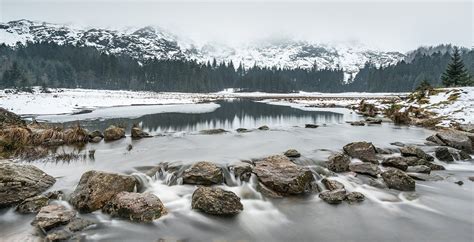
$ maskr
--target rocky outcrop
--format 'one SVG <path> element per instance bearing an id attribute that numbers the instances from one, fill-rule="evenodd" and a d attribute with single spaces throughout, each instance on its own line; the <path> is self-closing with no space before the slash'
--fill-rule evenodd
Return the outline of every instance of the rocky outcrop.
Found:
<path id="1" fill-rule="evenodd" d="M 125 129 L 112 125 L 111 124 L 104 132 L 104 140 L 107 141 L 111 141 L 118 140 L 125 137 Z"/>
<path id="2" fill-rule="evenodd" d="M 362 174 L 371 175 L 369 176 L 377 177 L 377 175 L 381 173 L 381 172 L 380 168 L 376 165 L 371 163 L 354 163 L 349 165 L 349 169 L 354 172 Z"/>
<path id="3" fill-rule="evenodd" d="M 330 204 L 338 204 L 342 202 L 345 199 L 346 195 L 346 191 L 343 189 L 339 189 L 337 190 L 325 191 L 320 193 L 319 196 L 321 199 Z"/>
<path id="4" fill-rule="evenodd" d="M 399 169 L 403 171 L 406 171 L 408 167 L 408 165 L 406 161 L 406 158 L 402 157 L 387 157 L 389 158 L 385 158 L 382 162 L 382 166 L 391 167 L 393 167 Z"/>
<path id="5" fill-rule="evenodd" d="M 282 195 L 296 195 L 312 192 L 312 183 L 314 179 L 311 171 L 307 168 L 298 166 L 292 162 L 287 157 L 280 155 L 274 155 L 257 162 L 253 171 L 258 178 L 258 180 L 268 188 Z"/>
<path id="6" fill-rule="evenodd" d="M 119 217 L 127 219 L 131 221 L 138 222 L 151 222 L 154 220 L 159 218 L 167 213 L 167 211 L 159 198 L 153 194 L 149 193 L 141 193 L 121 192 L 117 194 L 108 202 L 105 205 L 102 209 L 103 212 L 112 216 L 113 217 Z"/>
<path id="7" fill-rule="evenodd" d="M 75 211 L 67 209 L 65 206 L 53 204 L 54 205 L 49 205 L 42 208 L 41 209 L 31 224 L 38 227 L 44 231 L 47 231 L 60 226 L 68 224 L 76 215 Z"/>
<path id="8" fill-rule="evenodd" d="M 5 125 L 25 125 L 24 121 L 22 120 L 20 116 L 14 113 L 9 111 L 4 108 L 0 107 L 0 127 L 4 126 Z"/>
<path id="9" fill-rule="evenodd" d="M 0 161 L 0 207 L 10 206 L 21 202 L 26 199 L 42 193 L 54 184 L 56 180 L 51 176 L 45 173 L 41 170 L 32 165 L 20 164 L 7 161 Z"/>
<path id="10" fill-rule="evenodd" d="M 423 165 L 418 165 L 416 166 L 412 166 L 408 167 L 407 172 L 416 173 L 425 173 L 429 174 L 431 172 L 431 168 L 429 166 Z"/>
<path id="11" fill-rule="evenodd" d="M 378 164 L 378 161 L 376 155 L 376 150 L 373 144 L 368 142 L 354 142 L 349 144 L 348 144 L 343 147 L 345 153 L 354 158 L 358 158 L 364 162 L 369 162 L 374 164 Z"/>
<path id="12" fill-rule="evenodd" d="M 220 188 L 216 187 L 198 187 L 194 192 L 192 196 L 192 208 L 197 209 L 205 213 L 213 215 L 217 215 L 228 216 L 235 215 L 239 213 L 243 210 L 243 206 L 241 202 L 239 197 L 234 193 L 230 191 L 226 191 Z"/>
<path id="13" fill-rule="evenodd" d="M 131 130 L 131 137 L 135 139 L 146 138 L 151 137 L 151 135 L 146 132 L 143 131 L 138 125 L 139 124 L 134 124 Z"/>
<path id="14" fill-rule="evenodd" d="M 301 155 L 297 150 L 293 149 L 291 149 L 287 150 L 284 154 L 286 156 L 290 158 L 297 158 L 301 156 Z"/>
<path id="15" fill-rule="evenodd" d="M 336 154 L 330 155 L 326 164 L 328 169 L 335 172 L 342 172 L 349 171 L 349 165 L 351 161 L 349 156 L 346 155 L 342 153 L 338 153 Z"/>
<path id="16" fill-rule="evenodd" d="M 406 174 L 402 171 L 398 169 L 390 168 L 382 173 L 381 175 L 383 179 L 389 188 L 396 189 L 402 191 L 414 191 L 415 189 L 415 180 Z"/>
<path id="17" fill-rule="evenodd" d="M 136 181 L 132 176 L 96 171 L 89 171 L 83 174 L 75 190 L 71 195 L 69 201 L 75 208 L 82 212 L 92 212 L 101 208 L 117 194 L 124 191 L 131 192 L 135 189 Z"/>
<path id="18" fill-rule="evenodd" d="M 328 179 L 327 178 L 323 178 L 321 181 L 324 186 L 329 190 L 331 191 L 334 190 L 344 189 L 344 185 L 341 183 L 337 181 Z"/>
<path id="19" fill-rule="evenodd" d="M 312 124 L 305 124 L 305 128 L 318 128 L 319 126 L 320 125 Z"/>
<path id="20" fill-rule="evenodd" d="M 183 174 L 183 183 L 187 184 L 206 185 L 220 184 L 223 183 L 224 179 L 223 173 L 221 168 L 210 162 L 205 161 L 201 161 L 193 164 L 190 168 L 186 169 Z"/>

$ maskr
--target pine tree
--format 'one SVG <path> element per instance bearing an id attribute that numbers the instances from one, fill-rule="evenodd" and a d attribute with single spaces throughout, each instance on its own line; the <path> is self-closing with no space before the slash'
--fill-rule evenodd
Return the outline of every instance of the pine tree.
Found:
<path id="1" fill-rule="evenodd" d="M 456 47 L 454 47 L 454 51 L 451 60 L 442 76 L 442 81 L 444 85 L 448 87 L 453 86 L 458 86 L 469 85 L 470 83 L 470 78 L 468 73 L 461 58 L 460 50 Z"/>

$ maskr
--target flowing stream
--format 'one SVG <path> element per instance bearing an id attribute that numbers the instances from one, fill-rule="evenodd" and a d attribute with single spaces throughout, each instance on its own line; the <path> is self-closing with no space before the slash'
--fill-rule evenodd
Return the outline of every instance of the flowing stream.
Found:
<path id="1" fill-rule="evenodd" d="M 112 218 L 98 211 L 80 216 L 99 221 L 98 225 L 80 232 L 86 241 L 157 241 L 161 239 L 165 241 L 474 241 L 474 183 L 466 178 L 474 175 L 473 161 L 457 161 L 450 164 L 434 161 L 445 166 L 447 170 L 432 172 L 443 177 L 442 181 L 417 181 L 416 192 L 401 192 L 394 190 L 379 188 L 365 184 L 364 177 L 346 173 L 338 174 L 331 178 L 343 183 L 348 191 L 357 191 L 366 195 L 366 200 L 359 204 L 329 205 L 318 198 L 317 194 L 279 199 L 267 199 L 256 190 L 256 177 L 252 176 L 249 182 L 237 180 L 225 166 L 238 161 L 259 158 L 282 153 L 288 149 L 295 148 L 303 155 L 294 162 L 324 173 L 323 165 L 329 155 L 342 149 L 345 144 L 355 141 L 370 141 L 379 148 L 396 149 L 391 143 L 397 141 L 407 144 L 424 145 L 425 139 L 434 132 L 416 127 L 398 126 L 388 123 L 358 127 L 351 126 L 344 122 L 362 119 L 349 110 L 341 108 L 313 109 L 300 109 L 242 100 L 221 101 L 205 106 L 197 104 L 195 109 L 189 107 L 164 110 L 159 107 L 148 107 L 147 112 L 136 112 L 136 106 L 98 110 L 88 114 L 43 116 L 37 119 L 71 124 L 76 120 L 89 129 L 103 129 L 112 124 L 120 123 L 130 127 L 132 123 L 138 123 L 155 137 L 138 140 L 124 139 L 113 142 L 92 143 L 80 148 L 62 147 L 57 152 L 75 152 L 86 155 L 89 150 L 96 150 L 94 160 L 87 157 L 67 162 L 54 162 L 50 160 L 39 160 L 30 162 L 58 180 L 50 190 L 61 190 L 67 195 L 73 191 L 83 173 L 91 169 L 134 175 L 140 182 L 139 190 L 155 193 L 161 200 L 170 213 L 150 224 L 132 223 L 122 219 Z M 226 184 L 219 187 L 235 192 L 241 199 L 245 210 L 233 218 L 210 216 L 191 209 L 191 197 L 196 185 L 182 185 L 180 180 L 165 171 L 151 177 L 144 175 L 146 171 L 162 162 L 187 165 L 202 160 L 214 162 L 226 169 Z M 35 215 L 19 215 L 12 208 L 0 210 L 0 240 L 11 241 L 35 241 L 34 230 L 30 223 Z M 221 128 L 230 132 L 214 135 L 202 135 L 199 130 Z M 313 129 L 303 128 L 306 123 L 319 124 L 319 128 Z M 430 154 L 435 150 L 433 146 L 420 146 Z M 260 125 L 269 125 L 270 131 L 256 130 Z M 251 132 L 237 133 L 236 128 L 248 128 Z M 463 187 L 453 183 L 459 180 L 465 181 Z M 102 117 L 103 112 L 115 114 L 107 118 Z M 127 150 L 129 143 L 134 148 Z"/>

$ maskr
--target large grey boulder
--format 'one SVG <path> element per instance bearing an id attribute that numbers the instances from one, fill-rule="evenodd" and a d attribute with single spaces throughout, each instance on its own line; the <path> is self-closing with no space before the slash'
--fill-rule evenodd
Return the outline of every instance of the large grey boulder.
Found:
<path id="1" fill-rule="evenodd" d="M 341 153 L 337 153 L 337 154 L 330 155 L 326 164 L 328 169 L 335 172 L 344 172 L 349 171 L 349 165 L 351 161 L 350 157 L 348 155 Z"/>
<path id="2" fill-rule="evenodd" d="M 396 189 L 402 191 L 414 191 L 415 189 L 415 180 L 399 169 L 391 168 L 382 173 L 381 175 L 383 179 L 389 188 Z"/>
<path id="3" fill-rule="evenodd" d="M 50 199 L 47 197 L 43 195 L 40 195 L 32 197 L 26 199 L 19 204 L 16 209 L 17 212 L 25 214 L 30 213 L 37 213 L 43 207 L 48 205 Z"/>
<path id="4" fill-rule="evenodd" d="M 365 200 L 365 196 L 361 193 L 359 192 L 349 192 L 351 193 L 347 193 L 345 199 L 347 201 L 350 203 L 359 203 Z"/>
<path id="5" fill-rule="evenodd" d="M 337 190 L 325 191 L 320 193 L 319 196 L 321 199 L 330 204 L 338 204 L 342 202 L 345 199 L 346 195 L 346 191 L 343 189 L 339 189 Z"/>
<path id="6" fill-rule="evenodd" d="M 131 192 L 133 191 L 136 185 L 136 180 L 131 176 L 91 170 L 83 174 L 75 190 L 71 195 L 69 201 L 75 208 L 82 212 L 92 212 L 101 208 L 117 194 L 124 191 Z"/>
<path id="7" fill-rule="evenodd" d="M 258 178 L 258 180 L 268 188 L 282 195 L 297 195 L 312 192 L 312 183 L 314 179 L 312 172 L 307 168 L 298 166 L 286 157 L 281 155 L 274 155 L 257 162 L 253 171 Z"/>
<path id="8" fill-rule="evenodd" d="M 441 161 L 449 162 L 453 162 L 454 160 L 454 158 L 451 153 L 447 147 L 438 147 L 437 149 L 436 147 L 435 154 L 436 158 L 437 158 Z"/>
<path id="9" fill-rule="evenodd" d="M 355 142 L 347 144 L 343 148 L 344 152 L 350 156 L 354 158 L 358 158 L 364 162 L 368 162 L 372 163 L 377 164 L 379 163 L 376 156 L 376 150 L 375 146 L 371 143 L 367 142 Z"/>
<path id="10" fill-rule="evenodd" d="M 76 215 L 75 211 L 69 209 L 62 205 L 52 204 L 41 208 L 39 212 L 31 224 L 38 227 L 44 231 L 47 231 L 60 226 L 68 224 Z"/>
<path id="11" fill-rule="evenodd" d="M 378 177 L 376 176 L 381 173 L 381 171 L 379 167 L 375 164 L 369 163 L 354 163 L 349 165 L 350 170 L 357 173 L 369 175 L 374 177 Z"/>
<path id="12" fill-rule="evenodd" d="M 186 169 L 183 174 L 183 183 L 187 184 L 208 185 L 219 184 L 223 183 L 224 179 L 223 173 L 221 168 L 217 166 L 213 163 L 205 161 L 201 161 L 193 164 L 190 168 Z"/>
<path id="13" fill-rule="evenodd" d="M 208 214 L 217 215 L 229 216 L 238 214 L 243 210 L 243 206 L 241 202 L 239 197 L 234 193 L 230 191 L 226 191 L 220 188 L 216 187 L 198 187 L 194 192 L 192 196 L 192 208 L 197 209 Z"/>
<path id="14" fill-rule="evenodd" d="M 19 203 L 28 198 L 39 194 L 45 191 L 55 183 L 55 178 L 47 174 L 33 165 L 19 164 L 7 161 L 0 161 L 0 207 L 4 207 L 13 205 Z"/>
<path id="15" fill-rule="evenodd" d="M 102 209 L 103 212 L 112 216 L 113 217 L 119 217 L 127 219 L 131 221 L 138 222 L 151 222 L 154 220 L 159 218 L 167 213 L 166 209 L 159 198 L 153 194 L 149 193 L 139 193 L 121 192 L 117 194 L 108 202 L 105 205 Z"/>

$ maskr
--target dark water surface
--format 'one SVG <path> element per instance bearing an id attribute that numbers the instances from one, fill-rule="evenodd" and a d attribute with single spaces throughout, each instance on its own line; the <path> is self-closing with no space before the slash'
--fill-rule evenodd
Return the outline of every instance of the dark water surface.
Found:
<path id="1" fill-rule="evenodd" d="M 132 223 L 119 219 L 112 219 L 99 211 L 80 215 L 100 222 L 100 226 L 81 232 L 85 240 L 130 241 L 155 241 L 162 239 L 169 241 L 405 241 L 474 241 L 474 183 L 466 179 L 474 174 L 472 161 L 447 164 L 435 161 L 446 166 L 447 171 L 434 172 L 446 180 L 435 182 L 417 182 L 416 192 L 400 192 L 393 190 L 376 188 L 362 183 L 363 176 L 347 173 L 339 174 L 332 178 L 343 183 L 348 191 L 359 191 L 367 197 L 362 204 L 350 205 L 346 203 L 335 206 L 327 204 L 314 195 L 281 199 L 267 199 L 255 190 L 255 177 L 249 182 L 232 181 L 233 186 L 221 185 L 225 189 L 233 191 L 243 199 L 244 211 L 234 218 L 222 218 L 205 215 L 191 209 L 191 196 L 196 187 L 189 185 L 167 185 L 167 176 L 149 178 L 140 172 L 146 167 L 153 166 L 161 162 L 179 162 L 185 164 L 203 160 L 213 161 L 224 167 L 229 163 L 281 153 L 290 148 L 296 148 L 303 156 L 294 162 L 318 170 L 330 154 L 341 150 L 345 144 L 355 141 L 371 141 L 378 147 L 396 149 L 390 143 L 396 141 L 412 144 L 423 145 L 425 138 L 433 132 L 416 127 L 396 126 L 390 123 L 359 127 L 350 126 L 344 122 L 361 118 L 345 109 L 299 109 L 283 106 L 236 100 L 232 102 L 218 102 L 218 107 L 201 109 L 197 104 L 195 112 L 183 113 L 176 109 L 172 112 L 149 113 L 139 117 L 115 118 L 99 120 L 91 112 L 86 119 L 76 115 L 89 129 L 102 129 L 113 123 L 133 124 L 138 122 L 151 133 L 165 135 L 139 140 L 123 139 L 116 142 L 89 144 L 76 152 L 85 153 L 92 149 L 96 150 L 95 160 L 85 159 L 68 162 L 33 161 L 33 165 L 58 178 L 51 190 L 62 190 L 67 194 L 73 191 L 83 173 L 91 169 L 135 175 L 140 178 L 147 191 L 155 193 L 164 203 L 170 213 L 149 225 Z M 14 209 L 2 209 L 0 213 L 0 240 L 11 241 L 35 240 L 30 236 L 34 231 L 30 223 L 33 216 L 15 214 Z M 216 135 L 202 135 L 197 131 L 211 128 L 223 128 L 232 132 Z M 307 129 L 303 127 L 305 123 L 317 123 L 323 125 L 316 129 Z M 67 120 L 71 117 L 52 116 L 44 118 L 53 121 Z M 240 127 L 252 129 L 250 133 L 238 133 L 233 130 Z M 253 130 L 262 125 L 269 125 L 270 131 Z M 422 146 L 425 151 L 433 153 L 434 147 Z M 458 180 L 464 180 L 463 187 L 453 183 Z M 125 150 L 128 144 L 134 145 L 132 151 Z M 127 107 L 131 113 L 136 107 Z M 72 148 L 63 148 L 68 152 Z"/>

